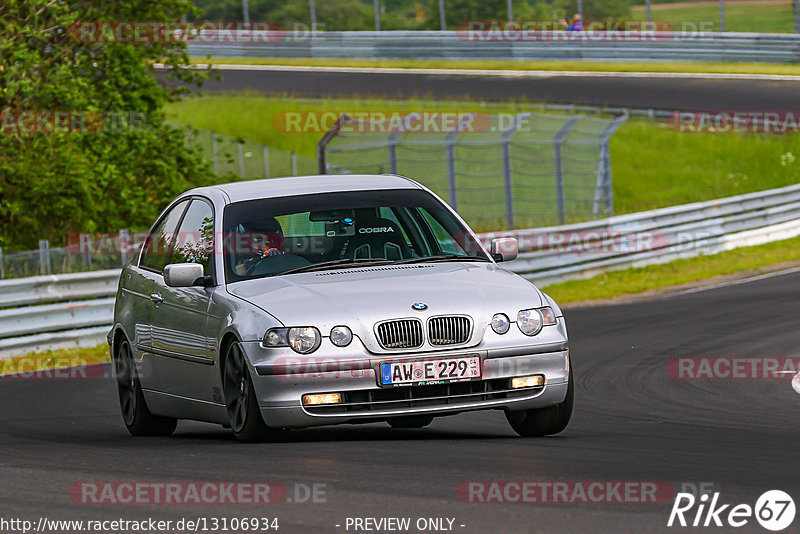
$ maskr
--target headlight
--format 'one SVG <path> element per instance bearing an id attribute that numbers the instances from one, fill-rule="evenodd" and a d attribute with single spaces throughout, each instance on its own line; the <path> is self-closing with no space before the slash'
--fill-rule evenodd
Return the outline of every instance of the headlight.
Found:
<path id="1" fill-rule="evenodd" d="M 268 347 L 283 347 L 287 346 L 287 339 L 286 341 L 287 329 L 285 328 L 276 328 L 268 331 L 265 335 L 262 343 Z"/>
<path id="2" fill-rule="evenodd" d="M 557 322 L 554 312 L 550 307 L 543 307 L 545 308 L 523 310 L 519 311 L 517 317 L 517 324 L 520 330 L 526 335 L 533 336 L 539 333 L 544 325 L 555 325 Z"/>
<path id="3" fill-rule="evenodd" d="M 353 338 L 351 330 L 346 326 L 336 326 L 331 330 L 330 335 L 330 340 L 335 346 L 342 347 L 349 345 Z"/>
<path id="4" fill-rule="evenodd" d="M 510 325 L 510 320 L 505 314 L 501 313 L 496 313 L 492 318 L 491 325 L 493 330 L 498 334 L 504 334 L 509 331 Z"/>
<path id="5" fill-rule="evenodd" d="M 539 333 L 543 325 L 544 321 L 542 314 L 538 309 L 530 309 L 528 310 L 523 310 L 518 312 L 517 319 L 517 324 L 520 330 L 526 335 L 533 336 Z"/>
<path id="6" fill-rule="evenodd" d="M 319 331 L 313 327 L 296 327 L 288 329 L 287 339 L 289 346 L 295 351 L 302 354 L 306 354 L 312 352 L 318 348 L 321 341 L 321 337 Z"/>

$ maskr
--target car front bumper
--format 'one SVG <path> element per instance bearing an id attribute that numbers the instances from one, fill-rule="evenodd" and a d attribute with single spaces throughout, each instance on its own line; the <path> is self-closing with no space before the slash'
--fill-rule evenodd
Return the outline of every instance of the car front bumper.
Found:
<path id="1" fill-rule="evenodd" d="M 281 363 L 280 358 L 264 358 L 264 351 L 271 351 L 256 343 L 242 343 L 250 362 L 255 362 L 250 371 L 262 415 L 268 426 L 289 428 L 348 423 L 362 423 L 385 420 L 392 417 L 415 415 L 440 416 L 485 409 L 521 410 L 547 407 L 563 402 L 566 397 L 570 362 L 565 338 L 561 344 L 529 345 L 490 348 L 482 347 L 437 353 L 377 355 L 371 354 L 358 358 L 336 359 L 319 356 L 305 358 L 288 355 Z M 378 385 L 378 375 L 381 363 L 391 361 L 451 358 L 462 356 L 480 356 L 483 374 L 480 380 L 428 386 L 402 386 L 389 388 Z M 303 406 L 301 399 L 304 394 L 341 393 L 344 401 L 341 405 Z M 511 389 L 511 378 L 541 374 L 544 378 L 544 386 Z"/>

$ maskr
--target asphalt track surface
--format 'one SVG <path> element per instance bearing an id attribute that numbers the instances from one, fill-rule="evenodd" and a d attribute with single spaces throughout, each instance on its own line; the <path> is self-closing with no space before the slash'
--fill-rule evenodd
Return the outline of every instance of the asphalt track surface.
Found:
<path id="1" fill-rule="evenodd" d="M 687 77 L 664 77 L 573 75 L 514 76 L 377 72 L 338 72 L 326 70 L 235 70 L 221 68 L 222 80 L 206 82 L 203 91 L 210 93 L 250 91 L 274 95 L 286 94 L 304 97 L 345 97 L 357 95 L 383 97 L 421 97 L 438 99 L 465 98 L 493 101 L 518 100 L 554 103 L 569 103 L 615 107 L 701 111 L 800 111 L 800 81 L 785 80 Z"/>
<path id="2" fill-rule="evenodd" d="M 109 379 L 59 380 L 0 380 L 0 515 L 5 518 L 106 519 L 261 516 L 280 518 L 281 533 L 344 532 L 346 517 L 455 517 L 455 533 L 604 533 L 697 531 L 665 527 L 671 504 L 585 504 L 481 504 L 460 501 L 455 489 L 465 481 L 514 480 L 549 481 L 661 481 L 678 490 L 683 483 L 713 483 L 723 503 L 754 503 L 765 490 L 780 489 L 800 500 L 799 458 L 800 397 L 792 391 L 789 380 L 678 380 L 667 375 L 667 362 L 676 357 L 734 357 L 799 356 L 800 274 L 794 273 L 699 292 L 611 306 L 572 309 L 566 312 L 576 379 L 576 409 L 570 426 L 559 436 L 535 439 L 516 438 L 500 412 L 481 412 L 438 419 L 425 430 L 394 430 L 383 424 L 294 431 L 287 442 L 243 445 L 221 427 L 182 421 L 171 438 L 131 438 L 126 432 L 120 418 L 114 383 Z M 188 481 L 275 481 L 287 487 L 291 496 L 296 484 L 326 484 L 326 503 L 285 502 L 272 505 L 95 505 L 74 503 L 67 494 L 72 484 L 83 481 L 183 482 Z M 766 532 L 753 521 L 737 532 Z M 797 530 L 800 517 L 786 533 Z"/>

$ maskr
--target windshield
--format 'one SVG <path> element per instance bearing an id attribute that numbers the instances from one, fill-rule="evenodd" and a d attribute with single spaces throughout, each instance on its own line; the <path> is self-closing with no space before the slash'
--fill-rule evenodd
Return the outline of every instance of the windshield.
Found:
<path id="1" fill-rule="evenodd" d="M 408 263 L 428 261 L 490 261 L 482 247 L 440 201 L 427 192 L 419 190 L 380 190 L 303 195 L 239 202 L 226 206 L 224 214 L 224 253 L 226 276 L 229 283 L 254 278 L 315 270 L 349 268 L 373 264 Z"/>

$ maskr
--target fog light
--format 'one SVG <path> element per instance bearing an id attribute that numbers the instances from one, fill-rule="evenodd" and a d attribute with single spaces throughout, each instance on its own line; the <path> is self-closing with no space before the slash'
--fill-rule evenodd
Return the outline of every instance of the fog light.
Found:
<path id="1" fill-rule="evenodd" d="M 302 396 L 302 404 L 307 406 L 310 405 L 314 405 L 337 404 L 342 402 L 342 397 L 340 393 L 328 393 L 326 394 L 307 394 Z"/>
<path id="2" fill-rule="evenodd" d="M 545 381 L 544 376 L 542 375 L 535 375 L 531 376 L 513 378 L 510 385 L 513 389 L 517 388 L 532 387 L 543 386 Z"/>

